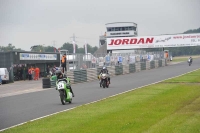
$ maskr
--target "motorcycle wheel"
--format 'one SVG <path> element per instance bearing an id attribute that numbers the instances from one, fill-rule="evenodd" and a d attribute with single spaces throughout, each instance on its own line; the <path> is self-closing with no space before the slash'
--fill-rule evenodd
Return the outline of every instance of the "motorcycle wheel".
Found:
<path id="1" fill-rule="evenodd" d="M 71 103 L 72 103 L 72 99 L 68 102 Z"/>
<path id="2" fill-rule="evenodd" d="M 108 89 L 109 85 L 109 84 L 107 80 L 106 86 Z"/>
<path id="3" fill-rule="evenodd" d="M 104 80 L 102 84 L 103 88 L 105 88 L 106 84 Z"/>
<path id="4" fill-rule="evenodd" d="M 98 83 L 100 84 L 100 87 L 102 87 L 102 82 Z"/>
<path id="5" fill-rule="evenodd" d="M 60 91 L 60 96 L 61 102 L 64 106 L 66 102 L 65 100 L 65 96 L 63 91 Z"/>

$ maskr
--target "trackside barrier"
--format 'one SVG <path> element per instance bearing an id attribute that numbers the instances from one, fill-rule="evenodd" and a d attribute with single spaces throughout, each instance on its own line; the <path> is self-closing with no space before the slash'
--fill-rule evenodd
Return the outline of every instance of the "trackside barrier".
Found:
<path id="1" fill-rule="evenodd" d="M 165 61 L 166 63 L 165 59 L 161 59 L 163 60 L 158 60 L 142 62 L 137 62 L 133 64 L 126 65 L 108 66 L 107 68 L 109 72 L 111 78 L 112 77 L 118 75 L 128 74 L 131 73 L 138 72 L 142 70 L 148 70 L 160 67 L 166 66 Z M 72 84 L 84 82 L 90 81 L 97 80 L 97 77 L 99 73 L 102 68 L 103 67 L 99 67 L 97 68 L 85 69 L 72 71 L 68 72 L 67 71 L 67 76 L 69 77 Z"/>
<path id="2" fill-rule="evenodd" d="M 115 75 L 122 75 L 123 73 L 123 66 L 121 65 L 117 66 L 115 66 Z"/>
<path id="3" fill-rule="evenodd" d="M 155 60 L 155 68 L 158 68 L 159 67 L 158 60 Z"/>
<path id="4" fill-rule="evenodd" d="M 163 67 L 166 66 L 166 62 L 165 61 L 167 60 L 163 59 L 162 60 L 162 65 Z"/>
<path id="5" fill-rule="evenodd" d="M 92 81 L 97 79 L 97 70 L 94 68 L 90 69 L 87 69 L 87 81 Z"/>
<path id="6" fill-rule="evenodd" d="M 73 71 L 74 73 L 74 83 L 86 82 L 87 80 L 87 71 L 85 70 L 77 70 Z"/>
<path id="7" fill-rule="evenodd" d="M 50 82 L 51 88 L 55 88 L 56 86 L 56 80 L 50 80 Z"/>
<path id="8" fill-rule="evenodd" d="M 150 62 L 148 60 L 146 63 L 146 70 L 149 70 L 150 68 Z"/>
<path id="9" fill-rule="evenodd" d="M 155 61 L 150 61 L 150 69 L 154 69 L 155 67 Z"/>
<path id="10" fill-rule="evenodd" d="M 142 70 L 146 70 L 146 62 L 142 62 L 140 63 L 141 69 Z"/>
<path id="11" fill-rule="evenodd" d="M 136 64 L 136 72 L 142 71 L 141 70 L 141 66 L 140 62 L 134 64 Z"/>
<path id="12" fill-rule="evenodd" d="M 74 81 L 74 72 L 72 71 L 68 72 L 67 71 L 67 75 L 70 79 L 70 83 L 72 84 L 76 83 Z"/>
<path id="13" fill-rule="evenodd" d="M 113 66 L 109 67 L 107 67 L 108 70 L 111 77 L 115 75 L 115 67 Z"/>
<path id="14" fill-rule="evenodd" d="M 128 74 L 129 72 L 129 65 L 123 65 L 123 74 Z"/>
<path id="15" fill-rule="evenodd" d="M 133 73 L 137 71 L 136 70 L 135 64 L 129 64 L 129 73 Z"/>
<path id="16" fill-rule="evenodd" d="M 158 66 L 161 67 L 162 67 L 162 60 L 159 60 L 158 62 Z"/>

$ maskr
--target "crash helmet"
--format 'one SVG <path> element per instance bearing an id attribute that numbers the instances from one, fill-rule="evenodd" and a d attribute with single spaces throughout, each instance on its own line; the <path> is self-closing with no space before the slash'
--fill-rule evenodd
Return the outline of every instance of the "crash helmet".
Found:
<path id="1" fill-rule="evenodd" d="M 55 74 L 58 75 L 62 74 L 61 70 L 57 70 L 56 69 Z"/>

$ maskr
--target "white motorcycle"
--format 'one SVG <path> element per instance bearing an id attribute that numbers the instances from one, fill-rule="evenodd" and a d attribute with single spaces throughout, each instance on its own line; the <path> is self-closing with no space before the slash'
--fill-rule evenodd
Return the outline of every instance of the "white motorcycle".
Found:
<path id="1" fill-rule="evenodd" d="M 192 62 L 192 59 L 188 59 L 189 66 L 191 66 Z"/>
<path id="2" fill-rule="evenodd" d="M 108 88 L 109 87 L 108 74 L 105 73 L 101 73 L 100 76 L 99 80 L 100 78 L 100 87 L 104 87 L 103 88 L 107 87 Z"/>

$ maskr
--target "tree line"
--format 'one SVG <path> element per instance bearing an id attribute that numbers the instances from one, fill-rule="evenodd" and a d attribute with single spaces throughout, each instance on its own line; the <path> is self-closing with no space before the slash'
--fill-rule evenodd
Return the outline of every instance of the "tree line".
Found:
<path id="1" fill-rule="evenodd" d="M 73 53 L 73 44 L 69 43 L 64 43 L 60 48 L 56 48 L 52 46 L 44 46 L 44 44 L 42 45 L 36 45 L 32 46 L 30 51 L 35 52 L 57 52 L 62 49 L 65 49 L 69 51 L 69 53 Z M 11 51 L 26 51 L 20 48 L 17 48 L 10 43 L 6 46 L 0 46 L 0 51 L 4 52 Z M 93 54 L 98 48 L 99 47 L 95 46 L 94 47 L 88 44 L 87 45 L 87 53 L 91 53 Z M 80 47 L 80 49 L 76 43 L 76 53 L 83 53 L 81 54 L 85 53 L 85 48 L 83 47 L 84 48 Z"/>

